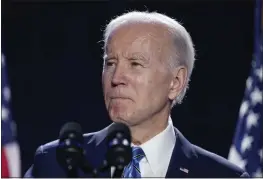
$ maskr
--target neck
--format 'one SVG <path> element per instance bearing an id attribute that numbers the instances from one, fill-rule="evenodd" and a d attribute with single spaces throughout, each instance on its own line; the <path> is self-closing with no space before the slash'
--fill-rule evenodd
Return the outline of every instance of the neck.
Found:
<path id="1" fill-rule="evenodd" d="M 161 113 L 156 114 L 139 125 L 134 126 L 130 127 L 132 138 L 132 143 L 135 145 L 140 145 L 146 142 L 151 139 L 158 134 L 165 130 L 168 124 L 169 113 L 170 111 L 166 109 L 165 109 L 160 112 Z"/>

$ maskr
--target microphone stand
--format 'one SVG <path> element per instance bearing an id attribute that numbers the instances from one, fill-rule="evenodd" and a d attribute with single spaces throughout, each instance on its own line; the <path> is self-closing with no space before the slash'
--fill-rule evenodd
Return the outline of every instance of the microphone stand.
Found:
<path id="1" fill-rule="evenodd" d="M 88 164 L 87 162 L 84 162 L 81 169 L 86 173 L 91 173 L 93 178 L 97 178 L 98 177 L 98 173 L 104 172 L 111 169 L 111 167 L 115 167 L 110 165 L 109 165 L 107 161 L 108 160 L 104 160 L 102 165 L 100 166 L 102 167 L 96 168 L 91 168 Z M 123 172 L 124 166 L 120 165 L 119 164 L 117 168 L 116 166 L 113 174 L 113 178 L 121 178 Z"/>
<path id="2" fill-rule="evenodd" d="M 92 174 L 92 178 L 97 178 L 98 176 L 98 172 L 100 172 L 96 169 L 91 167 L 87 162 L 88 161 L 85 161 L 82 166 L 81 168 L 84 173 L 88 174 Z"/>
<path id="3" fill-rule="evenodd" d="M 115 170 L 113 174 L 113 178 L 122 178 L 122 176 L 124 168 L 122 165 L 118 165 L 120 166 L 115 167 Z"/>
<path id="4" fill-rule="evenodd" d="M 73 168 L 70 166 L 68 166 L 67 174 L 67 178 L 78 178 L 77 169 L 78 168 Z"/>

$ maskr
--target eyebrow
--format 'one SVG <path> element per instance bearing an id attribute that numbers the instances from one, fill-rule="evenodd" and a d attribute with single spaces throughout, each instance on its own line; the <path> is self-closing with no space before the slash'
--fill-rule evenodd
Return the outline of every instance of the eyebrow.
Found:
<path id="1" fill-rule="evenodd" d="M 144 57 L 146 56 L 142 55 L 144 54 L 139 53 L 134 53 L 128 56 L 131 58 L 137 58 L 135 59 L 131 59 L 127 58 L 130 60 L 138 60 L 136 59 L 143 61 L 147 63 L 149 62 L 149 59 Z"/>
<path id="2" fill-rule="evenodd" d="M 143 61 L 147 63 L 149 63 L 149 59 L 148 58 L 144 58 L 146 57 L 140 53 L 134 53 L 129 55 L 123 56 L 126 58 L 131 61 L 134 60 L 139 60 Z M 113 55 L 109 55 L 105 54 L 103 57 L 104 61 L 106 61 L 114 57 Z"/>
<path id="3" fill-rule="evenodd" d="M 115 56 L 105 54 L 103 57 L 104 61 L 106 61 L 114 57 Z"/>

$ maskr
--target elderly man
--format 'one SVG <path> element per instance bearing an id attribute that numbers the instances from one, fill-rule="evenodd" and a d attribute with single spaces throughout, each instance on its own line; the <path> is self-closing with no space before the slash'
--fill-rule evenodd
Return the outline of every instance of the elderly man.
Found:
<path id="1" fill-rule="evenodd" d="M 126 124 L 130 129 L 132 137 L 132 141 L 133 155 L 140 156 L 132 159 L 131 164 L 123 170 L 123 177 L 241 177 L 249 177 L 245 171 L 230 163 L 225 159 L 192 144 L 174 127 L 170 116 L 170 112 L 173 106 L 181 102 L 185 94 L 195 61 L 195 53 L 191 37 L 183 26 L 173 19 L 159 13 L 137 12 L 136 11 L 127 13 L 112 20 L 107 26 L 104 35 L 104 60 L 102 80 L 105 103 L 110 117 L 113 122 L 120 122 Z M 37 150 L 34 163 L 25 175 L 27 177 L 65 177 L 64 171 L 59 166 L 56 161 L 55 153 L 55 149 L 58 143 L 56 141 L 51 143 L 43 145 Z M 97 132 L 85 135 L 85 150 L 89 153 L 94 154 L 87 159 L 94 165 L 101 163 L 105 155 L 105 140 L 107 128 Z M 111 170 L 100 174 L 100 177 L 112 177 Z"/>

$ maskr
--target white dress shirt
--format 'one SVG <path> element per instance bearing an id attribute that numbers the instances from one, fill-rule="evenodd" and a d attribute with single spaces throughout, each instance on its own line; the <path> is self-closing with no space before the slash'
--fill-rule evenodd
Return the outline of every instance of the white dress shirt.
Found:
<path id="1" fill-rule="evenodd" d="M 172 121 L 173 120 L 169 117 L 168 125 L 165 130 L 158 134 L 148 141 L 139 146 L 140 147 L 142 148 L 144 152 L 146 157 L 143 158 L 139 163 L 141 173 L 141 177 L 165 177 L 166 173 L 168 169 L 172 153 L 175 145 L 176 139 L 174 128 Z M 111 176 L 113 173 L 114 169 L 112 169 L 112 171 Z M 134 145 L 132 144 L 132 146 L 136 146 Z"/>

